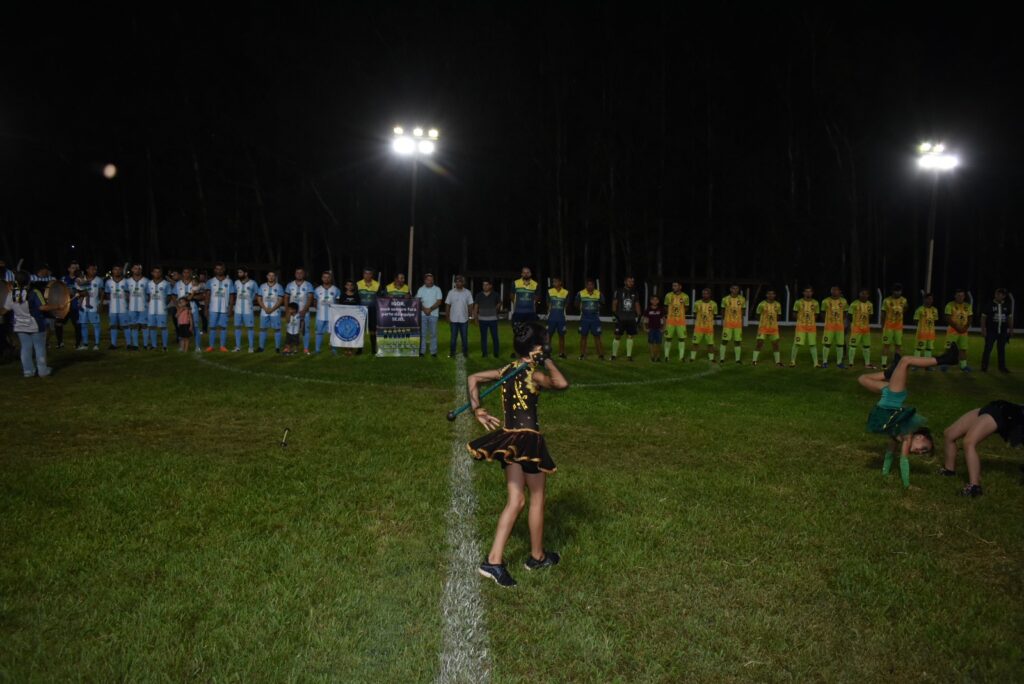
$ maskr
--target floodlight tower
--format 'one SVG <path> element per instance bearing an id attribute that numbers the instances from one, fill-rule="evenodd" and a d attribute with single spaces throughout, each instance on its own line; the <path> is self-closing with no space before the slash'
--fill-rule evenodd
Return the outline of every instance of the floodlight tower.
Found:
<path id="1" fill-rule="evenodd" d="M 918 147 L 918 157 L 917 162 L 919 169 L 932 173 L 932 189 L 928 225 L 928 249 L 925 288 L 925 292 L 931 292 L 933 268 L 935 227 L 936 219 L 937 196 L 939 179 L 942 174 L 954 170 L 959 164 L 959 158 L 955 155 L 947 152 L 945 143 L 932 143 L 927 141 L 921 143 Z"/>
<path id="2" fill-rule="evenodd" d="M 393 135 L 392 150 L 400 156 L 410 158 L 412 163 L 412 173 L 408 259 L 407 280 L 411 289 L 413 286 L 413 270 L 415 211 L 417 184 L 417 174 L 418 162 L 421 157 L 429 157 L 435 153 L 439 139 L 439 132 L 437 128 L 431 128 L 426 131 L 420 126 L 415 126 L 409 134 L 401 125 L 396 125 L 393 129 Z"/>

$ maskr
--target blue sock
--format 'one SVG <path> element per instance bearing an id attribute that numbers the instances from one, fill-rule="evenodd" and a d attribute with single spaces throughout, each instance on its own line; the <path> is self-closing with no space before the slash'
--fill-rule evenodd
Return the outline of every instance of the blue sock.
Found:
<path id="1" fill-rule="evenodd" d="M 220 347 L 225 348 L 227 339 L 227 328 L 221 328 L 220 335 Z"/>
<path id="2" fill-rule="evenodd" d="M 304 346 L 304 350 L 308 350 L 309 346 L 310 336 L 310 332 L 308 326 L 308 321 L 306 328 L 303 338 Z"/>
<path id="3" fill-rule="evenodd" d="M 267 334 L 265 330 L 261 330 L 259 337 L 259 348 L 262 349 L 266 348 L 265 347 Z"/>
<path id="4" fill-rule="evenodd" d="M 147 328 L 142 328 L 142 338 L 143 346 L 149 346 L 150 342 L 150 330 Z M 155 346 L 155 330 L 154 333 L 154 342 L 153 346 Z"/>
<path id="5" fill-rule="evenodd" d="M 100 344 L 101 334 L 100 324 L 94 324 L 94 345 L 97 346 Z"/>
<path id="6" fill-rule="evenodd" d="M 275 331 L 275 349 L 280 349 L 281 347 L 281 335 L 280 331 Z"/>
<path id="7" fill-rule="evenodd" d="M 118 329 L 114 328 L 110 330 L 111 338 L 111 344 L 116 347 L 118 340 Z"/>
<path id="8" fill-rule="evenodd" d="M 318 354 L 321 350 L 322 342 L 322 334 L 316 334 L 315 339 L 315 350 Z"/>
<path id="9" fill-rule="evenodd" d="M 254 328 L 247 328 L 248 346 L 251 351 L 254 347 Z"/>
<path id="10" fill-rule="evenodd" d="M 236 327 L 235 332 L 236 348 L 240 348 L 241 346 L 241 330 L 237 328 Z"/>
<path id="11" fill-rule="evenodd" d="M 165 327 L 162 331 L 162 339 L 163 347 L 166 349 L 168 345 L 169 332 Z"/>

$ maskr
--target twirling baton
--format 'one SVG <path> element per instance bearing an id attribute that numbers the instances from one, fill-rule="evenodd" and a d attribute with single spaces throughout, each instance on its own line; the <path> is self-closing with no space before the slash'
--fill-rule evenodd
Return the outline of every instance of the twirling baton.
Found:
<path id="1" fill-rule="evenodd" d="M 502 377 L 494 384 L 479 393 L 479 399 L 482 399 L 491 393 L 531 364 L 533 362 L 522 362 L 515 368 Z M 454 421 L 458 415 L 466 411 L 471 407 L 471 402 L 467 403 L 447 413 L 447 421 Z"/>

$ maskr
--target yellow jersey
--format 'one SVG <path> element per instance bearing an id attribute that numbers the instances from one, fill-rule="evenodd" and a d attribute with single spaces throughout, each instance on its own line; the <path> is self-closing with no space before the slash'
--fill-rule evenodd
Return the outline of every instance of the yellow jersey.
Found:
<path id="1" fill-rule="evenodd" d="M 667 319 L 666 324 L 669 326 L 686 326 L 686 315 L 689 308 L 690 302 L 689 296 L 683 292 L 668 292 L 665 297 L 665 304 L 667 311 Z"/>
<path id="2" fill-rule="evenodd" d="M 718 306 L 716 302 L 712 300 L 698 300 L 694 305 L 695 323 L 694 330 L 695 334 L 714 334 L 714 320 L 718 313 Z"/>
<path id="3" fill-rule="evenodd" d="M 742 328 L 743 322 L 743 316 L 746 304 L 745 296 L 741 295 L 734 296 L 728 295 L 722 299 L 723 323 L 723 327 L 727 329 L 733 329 Z"/>

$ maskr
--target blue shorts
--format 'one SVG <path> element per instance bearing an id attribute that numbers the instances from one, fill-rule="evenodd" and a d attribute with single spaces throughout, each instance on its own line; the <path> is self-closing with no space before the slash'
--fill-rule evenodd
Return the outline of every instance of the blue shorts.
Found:
<path id="1" fill-rule="evenodd" d="M 648 330 L 648 344 L 662 344 L 663 331 L 659 330 Z"/>
<path id="2" fill-rule="evenodd" d="M 556 334 L 564 335 L 567 330 L 567 324 L 564 318 L 562 319 L 550 319 L 549 317 L 547 324 L 547 331 L 549 335 Z"/>
<path id="3" fill-rule="evenodd" d="M 581 336 L 585 336 L 590 335 L 599 336 L 602 334 L 601 323 L 599 319 L 590 320 L 582 319 L 580 322 L 580 326 L 579 331 Z"/>
<path id="4" fill-rule="evenodd" d="M 234 327 L 254 328 L 254 317 L 252 312 L 240 312 L 236 311 L 234 314 Z"/>
<path id="5" fill-rule="evenodd" d="M 325 334 L 331 332 L 330 327 L 330 322 L 329 318 L 324 318 L 322 319 L 318 316 L 316 320 L 315 330 L 316 334 Z"/>
<path id="6" fill-rule="evenodd" d="M 126 312 L 124 313 L 111 313 L 108 315 L 110 327 L 126 327 L 132 324 L 129 318 L 129 314 Z"/>
<path id="7" fill-rule="evenodd" d="M 125 324 L 131 326 L 143 326 L 147 324 L 148 320 L 148 315 L 144 312 L 139 312 L 129 312 L 126 314 L 128 322 Z"/>
<path id="8" fill-rule="evenodd" d="M 210 329 L 217 329 L 215 328 L 226 329 L 228 326 L 228 315 L 224 312 L 220 312 L 216 313 L 210 313 L 208 327 Z"/>
<path id="9" fill-rule="evenodd" d="M 281 330 L 281 317 L 280 313 L 276 312 L 273 314 L 260 313 L 260 328 L 263 329 Z"/>
<path id="10" fill-rule="evenodd" d="M 96 311 L 91 311 L 81 310 L 79 313 L 79 324 L 83 325 L 89 324 L 100 325 L 100 314 Z"/>
<path id="11" fill-rule="evenodd" d="M 149 314 L 147 322 L 148 327 L 153 328 L 165 328 L 167 325 L 167 313 L 161 314 Z"/>
<path id="12" fill-rule="evenodd" d="M 538 316 L 535 312 L 513 312 L 511 318 L 511 322 L 532 322 L 540 320 Z"/>

